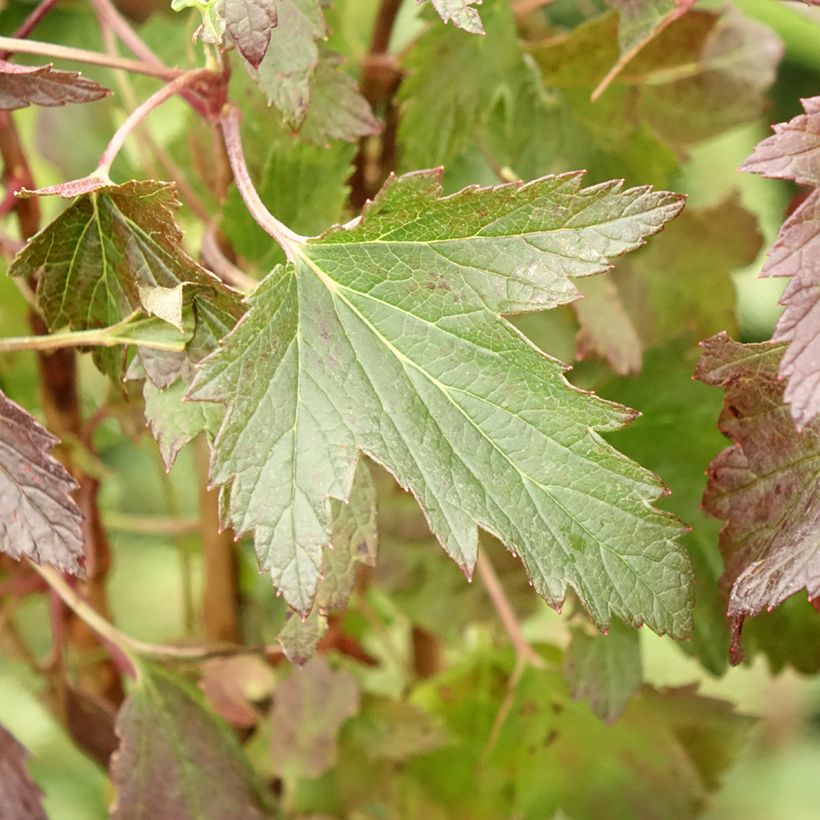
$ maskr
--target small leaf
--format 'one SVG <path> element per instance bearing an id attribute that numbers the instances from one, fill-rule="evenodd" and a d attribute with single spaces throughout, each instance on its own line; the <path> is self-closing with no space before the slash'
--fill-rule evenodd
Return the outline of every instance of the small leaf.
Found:
<path id="1" fill-rule="evenodd" d="M 803 100 L 805 113 L 788 122 L 774 126 L 775 134 L 759 144 L 741 169 L 772 178 L 785 178 L 815 188 L 783 225 L 760 276 L 792 278 L 780 301 L 786 308 L 777 325 L 773 339 L 790 343 L 780 364 L 780 374 L 789 381 L 784 397 L 791 405 L 792 416 L 799 426 L 806 425 L 820 413 L 820 96 Z"/>
<path id="2" fill-rule="evenodd" d="M 228 32 L 242 55 L 254 68 L 258 68 L 268 49 L 271 37 L 271 32 L 277 25 L 277 8 L 274 0 L 224 0 L 223 12 Z"/>
<path id="3" fill-rule="evenodd" d="M 815 419 L 799 433 L 793 425 L 778 372 L 784 346 L 768 343 L 742 345 L 720 334 L 704 342 L 704 351 L 695 376 L 706 383 L 725 389 L 724 409 L 720 418 L 720 430 L 735 442 L 713 460 L 703 501 L 704 509 L 727 522 L 719 538 L 726 565 L 722 583 L 729 595 L 728 615 L 734 619 L 736 640 L 732 651 L 735 663 L 743 657 L 738 637 L 744 618 L 775 607 L 803 588 L 811 600 L 820 597 L 820 419 Z"/>
<path id="4" fill-rule="evenodd" d="M 289 783 L 304 778 L 317 778 L 334 764 L 337 754 L 337 736 L 343 724 L 359 711 L 360 699 L 359 687 L 349 671 L 333 669 L 324 657 L 315 657 L 302 669 L 294 669 L 290 675 L 275 691 L 272 715 L 273 735 L 272 759 L 275 772 Z"/>
<path id="5" fill-rule="evenodd" d="M 485 31 L 477 10 L 472 7 L 476 5 L 481 5 L 482 0 L 432 0 L 432 4 L 438 14 L 445 23 L 452 22 L 456 26 L 470 33 L 483 35 Z"/>
<path id="6" fill-rule="evenodd" d="M 298 128 L 306 116 L 311 97 L 311 81 L 319 63 L 319 51 L 317 40 L 326 39 L 328 32 L 320 4 L 315 0 L 278 0 L 278 26 L 271 30 L 269 43 L 265 56 L 254 73 L 255 78 L 271 104 L 281 111 L 287 123 L 294 128 Z"/>
<path id="7" fill-rule="evenodd" d="M 264 804 L 264 799 L 234 735 L 226 724 L 207 709 L 200 693 L 193 686 L 157 667 L 140 661 L 138 681 L 119 713 L 116 728 L 121 744 L 111 761 L 111 778 L 117 794 L 112 810 L 114 820 L 135 820 L 149 817 L 153 820 L 222 820 L 229 817 L 240 817 L 255 820 L 270 816 Z"/>
<path id="8" fill-rule="evenodd" d="M 9 820 L 17 818 L 28 820 L 48 820 L 42 805 L 42 794 L 39 788 L 31 779 L 26 769 L 26 750 L 4 727 L 0 726 L 0 816 Z"/>
<path id="9" fill-rule="evenodd" d="M 579 173 L 441 197 L 440 173 L 427 171 L 390 179 L 354 229 L 334 228 L 318 238 L 291 246 L 294 263 L 275 268 L 250 298 L 250 311 L 198 372 L 189 397 L 226 404 L 225 420 L 215 442 L 211 480 L 230 487 L 230 523 L 238 534 L 253 530 L 260 563 L 293 608 L 305 613 L 312 605 L 320 579 L 324 550 L 331 537 L 330 499 L 348 499 L 359 450 L 386 467 L 416 495 L 445 551 L 469 574 L 476 562 L 479 526 L 499 536 L 523 560 L 538 592 L 557 608 L 569 586 L 577 590 L 599 625 L 607 625 L 612 611 L 633 625 L 646 621 L 656 630 L 683 636 L 690 627 L 689 562 L 676 544 L 680 524 L 650 507 L 662 489 L 657 479 L 603 444 L 597 432 L 617 429 L 634 416 L 629 410 L 601 402 L 568 386 L 562 366 L 533 347 L 499 315 L 556 306 L 577 297 L 571 278 L 603 272 L 610 258 L 634 249 L 679 212 L 682 202 L 676 195 L 610 183 L 583 189 Z"/>
<path id="10" fill-rule="evenodd" d="M 172 184 L 153 181 L 131 181 L 121 185 L 101 185 L 77 198 L 65 211 L 30 240 L 13 261 L 9 274 L 16 276 L 40 277 L 37 293 L 38 303 L 49 328 L 55 330 L 67 325 L 76 330 L 98 328 L 116 324 L 137 311 L 153 314 L 183 329 L 183 285 L 196 285 L 208 288 L 220 287 L 220 282 L 188 256 L 181 244 L 181 235 L 172 214 L 178 205 Z M 108 351 L 98 358 L 106 372 L 117 376 L 120 371 L 119 354 Z"/>
<path id="11" fill-rule="evenodd" d="M 277 639 L 285 655 L 290 662 L 300 667 L 305 665 L 315 654 L 318 646 L 327 631 L 327 618 L 315 606 L 306 618 L 302 619 L 297 613 L 288 613 L 285 625 L 278 634 Z"/>
<path id="12" fill-rule="evenodd" d="M 60 106 L 72 103 L 92 102 L 107 96 L 111 93 L 109 89 L 105 88 L 75 72 L 57 70 L 50 64 L 38 67 L 20 65 L 0 60 L 0 110 L 13 110 L 27 107 L 32 104 L 49 107 Z"/>
<path id="13" fill-rule="evenodd" d="M 0 509 L 4 510 L 0 523 L 0 549 L 17 559 L 24 555 L 39 564 L 49 564 L 78 576 L 85 575 L 82 563 L 84 538 L 81 525 L 83 514 L 70 494 L 78 488 L 73 476 L 48 452 L 59 442 L 28 413 L 0 391 Z"/>
<path id="14" fill-rule="evenodd" d="M 565 661 L 565 673 L 570 692 L 574 698 L 587 700 L 596 714 L 604 721 L 611 722 L 618 718 L 641 686 L 642 680 L 642 667 L 639 632 L 614 620 L 607 635 L 589 635 L 583 628 L 575 627 L 572 631 L 572 638 Z"/>

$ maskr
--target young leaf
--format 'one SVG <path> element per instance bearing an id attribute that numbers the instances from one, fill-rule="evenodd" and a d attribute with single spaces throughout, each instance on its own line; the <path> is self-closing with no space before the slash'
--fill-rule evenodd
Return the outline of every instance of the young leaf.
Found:
<path id="1" fill-rule="evenodd" d="M 574 698 L 587 700 L 596 714 L 604 721 L 612 722 L 620 716 L 642 684 L 642 666 L 639 633 L 614 620 L 607 635 L 590 635 L 581 628 L 573 627 L 572 638 L 565 660 L 565 674 L 570 692 Z"/>
<path id="2" fill-rule="evenodd" d="M 337 736 L 344 722 L 359 711 L 360 695 L 356 680 L 349 671 L 333 669 L 324 657 L 313 658 L 303 669 L 295 669 L 275 691 L 272 716 L 273 730 L 272 758 L 275 772 L 289 783 L 302 778 L 316 778 L 332 766 L 337 756 Z"/>
<path id="3" fill-rule="evenodd" d="M 223 12 L 227 29 L 238 49 L 251 66 L 258 68 L 268 49 L 272 30 L 277 26 L 278 18 L 276 3 L 272 0 L 224 0 Z"/>
<path id="4" fill-rule="evenodd" d="M 121 744 L 111 761 L 111 778 L 117 794 L 111 813 L 114 820 L 129 820 L 149 817 L 153 820 L 222 820 L 227 817 L 240 817 L 255 820 L 270 816 L 264 804 L 264 799 L 235 737 L 227 725 L 206 707 L 201 694 L 192 686 L 158 667 L 140 662 L 138 682 L 119 713 L 116 728 Z"/>
<path id="5" fill-rule="evenodd" d="M 778 323 L 774 339 L 789 343 L 781 362 L 780 373 L 788 382 L 784 399 L 790 403 L 794 421 L 801 426 L 806 425 L 820 413 L 820 96 L 803 100 L 805 113 L 786 123 L 773 126 L 775 134 L 759 144 L 741 169 L 772 178 L 785 178 L 815 188 L 806 199 L 785 222 L 771 251 L 761 276 L 793 278 L 780 299 L 785 309 Z"/>
<path id="6" fill-rule="evenodd" d="M 417 497 L 444 549 L 470 574 L 477 558 L 477 525 L 494 534 L 521 557 L 539 594 L 558 607 L 569 585 L 577 591 L 599 625 L 607 625 L 612 612 L 628 622 L 680 636 L 689 631 L 689 566 L 676 542 L 680 525 L 650 506 L 662 489 L 656 478 L 603 444 L 597 431 L 617 429 L 634 416 L 627 409 L 604 403 L 568 387 L 562 365 L 530 345 L 499 314 L 541 309 L 570 301 L 577 295 L 571 279 L 605 271 L 608 259 L 635 248 L 681 210 L 680 196 L 612 183 L 582 189 L 579 173 L 441 197 L 440 172 L 426 171 L 390 179 L 354 229 L 334 228 L 317 238 L 288 246 L 294 262 L 275 268 L 250 298 L 251 310 L 199 371 L 189 396 L 227 405 L 212 461 L 212 481 L 230 486 L 230 523 L 239 534 L 254 529 L 258 559 L 293 608 L 306 612 L 314 599 L 330 534 L 330 498 L 348 499 L 359 450 L 386 467 Z"/>
<path id="7" fill-rule="evenodd" d="M 285 655 L 290 662 L 300 667 L 305 665 L 314 655 L 320 642 L 326 633 L 328 625 L 326 617 L 315 607 L 304 620 L 296 613 L 289 613 L 285 625 L 277 635 L 277 639 Z"/>
<path id="8" fill-rule="evenodd" d="M 4 727 L 0 725 L 0 816 L 13 820 L 17 818 L 28 820 L 48 820 L 42 805 L 42 794 L 39 788 L 31 779 L 26 769 L 25 763 L 27 755 L 25 748 Z"/>
<path id="9" fill-rule="evenodd" d="M 744 618 L 775 607 L 803 588 L 811 600 L 820 597 L 820 419 L 816 419 L 799 432 L 794 428 L 778 373 L 784 346 L 767 343 L 742 345 L 721 334 L 707 340 L 695 376 L 708 384 L 725 388 L 724 409 L 720 418 L 720 430 L 735 442 L 713 460 L 703 501 L 704 509 L 727 522 L 719 538 L 726 565 L 722 581 L 729 594 L 728 613 L 734 623 L 733 661 L 742 659 L 739 637 Z"/>
<path id="10" fill-rule="evenodd" d="M 92 80 L 82 77 L 79 73 L 57 70 L 50 64 L 38 67 L 14 64 L 0 59 L 0 110 L 13 110 L 27 107 L 31 104 L 50 107 L 61 106 L 72 103 L 92 102 L 107 96 L 111 93 L 109 89 L 103 87 Z"/>
<path id="11" fill-rule="evenodd" d="M 82 516 L 78 505 L 70 495 L 78 486 L 68 471 L 48 452 L 59 442 L 28 413 L 0 391 L 0 509 L 4 510 L 0 523 L 0 549 L 17 559 L 24 555 L 39 564 L 49 564 L 78 576 L 85 575 L 82 564 L 84 539 L 81 526 Z"/>
<path id="12" fill-rule="evenodd" d="M 184 285 L 197 285 L 212 289 L 220 282 L 188 256 L 181 244 L 181 235 L 172 214 L 178 206 L 173 185 L 154 181 L 131 181 L 121 185 L 98 184 L 80 195 L 64 212 L 32 238 L 12 262 L 10 275 L 33 277 L 41 274 L 37 292 L 38 303 L 49 328 L 53 330 L 67 325 L 76 330 L 114 325 L 136 311 L 153 314 L 183 331 Z M 110 353 L 102 359 L 104 370 L 115 375 L 120 372 L 119 355 Z"/>

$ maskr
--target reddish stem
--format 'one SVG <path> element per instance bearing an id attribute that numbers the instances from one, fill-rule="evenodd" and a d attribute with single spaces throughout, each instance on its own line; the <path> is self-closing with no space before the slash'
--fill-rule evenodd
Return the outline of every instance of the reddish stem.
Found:
<path id="1" fill-rule="evenodd" d="M 28 36 L 47 14 L 53 9 L 58 0 L 43 0 L 28 16 L 13 35 L 15 38 L 24 39 Z M 12 53 L 8 51 L 0 52 L 0 59 L 4 60 L 8 60 Z"/>

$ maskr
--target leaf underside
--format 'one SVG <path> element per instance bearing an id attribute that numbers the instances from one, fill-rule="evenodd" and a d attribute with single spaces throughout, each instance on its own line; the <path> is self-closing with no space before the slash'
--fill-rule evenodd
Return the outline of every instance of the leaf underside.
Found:
<path id="1" fill-rule="evenodd" d="M 37 67 L 18 65 L 0 59 L 0 110 L 14 110 L 34 105 L 52 107 L 75 103 L 93 102 L 109 95 L 110 90 L 75 72 L 56 70 L 51 64 Z"/>
<path id="2" fill-rule="evenodd" d="M 294 262 L 275 268 L 249 300 L 250 310 L 218 351 L 203 363 L 188 397 L 227 406 L 212 460 L 212 481 L 230 487 L 229 522 L 239 534 L 253 529 L 259 561 L 293 608 L 305 613 L 312 605 L 322 573 L 324 548 L 331 542 L 331 499 L 347 500 L 359 452 L 386 466 L 418 499 L 439 542 L 468 574 L 476 561 L 477 525 L 496 535 L 522 559 L 538 592 L 557 608 L 571 585 L 600 625 L 608 624 L 611 612 L 633 625 L 645 622 L 657 631 L 682 636 L 690 629 L 689 564 L 676 541 L 681 530 L 677 520 L 650 507 L 663 489 L 657 479 L 603 443 L 598 432 L 619 428 L 634 414 L 569 387 L 563 376 L 564 367 L 529 344 L 499 314 L 544 309 L 576 298 L 571 279 L 605 271 L 609 259 L 636 247 L 681 210 L 677 195 L 608 183 L 583 190 L 579 173 L 488 189 L 472 189 L 441 199 L 440 173 L 431 170 L 390 179 L 355 229 L 336 228 L 291 249 Z"/>
<path id="3" fill-rule="evenodd" d="M 0 549 L 18 560 L 24 556 L 39 564 L 49 564 L 78 576 L 84 576 L 82 517 L 79 507 L 70 494 L 78 487 L 72 476 L 49 452 L 59 442 L 28 413 L 0 392 L 0 509 L 4 510 L 0 522 Z"/>
<path id="4" fill-rule="evenodd" d="M 774 608 L 803 588 L 811 600 L 820 596 L 820 419 L 816 419 L 799 432 L 794 428 L 778 371 L 784 351 L 783 345 L 764 343 L 742 345 L 720 333 L 706 342 L 695 376 L 708 384 L 720 386 L 726 391 L 719 427 L 735 443 L 716 457 L 710 467 L 703 502 L 705 510 L 726 521 L 719 540 L 726 564 L 722 583 L 728 594 L 728 615 L 734 619 L 735 635 L 732 659 L 738 663 L 742 656 L 739 640 L 743 618 Z"/>

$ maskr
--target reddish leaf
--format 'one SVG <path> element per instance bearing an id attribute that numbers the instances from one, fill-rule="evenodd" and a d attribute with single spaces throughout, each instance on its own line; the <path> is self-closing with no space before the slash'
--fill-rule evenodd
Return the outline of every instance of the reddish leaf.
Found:
<path id="1" fill-rule="evenodd" d="M 271 31 L 277 24 L 277 9 L 273 0 L 225 0 L 223 12 L 227 29 L 241 54 L 254 68 L 258 68 L 267 51 L 271 37 Z"/>
<path id="2" fill-rule="evenodd" d="M 42 806 L 40 790 L 28 775 L 25 766 L 26 750 L 7 730 L 0 726 L 0 818 L 34 820 L 46 820 L 46 815 Z"/>
<path id="3" fill-rule="evenodd" d="M 761 142 L 743 166 L 744 170 L 772 178 L 785 178 L 816 188 L 787 220 L 782 227 L 761 275 L 769 277 L 792 277 L 781 298 L 784 308 L 773 339 L 790 343 L 780 363 L 780 374 L 789 381 L 784 395 L 796 424 L 803 427 L 820 413 L 820 96 L 803 100 L 805 112 L 788 122 L 774 126 L 774 135 Z"/>
<path id="4" fill-rule="evenodd" d="M 728 615 L 734 619 L 735 635 L 733 662 L 740 661 L 739 633 L 744 617 L 772 609 L 803 588 L 811 600 L 820 596 L 820 418 L 798 432 L 792 423 L 777 370 L 785 347 L 769 343 L 743 345 L 720 333 L 704 343 L 704 352 L 695 374 L 700 380 L 725 389 L 725 406 L 719 422 L 720 430 L 736 442 L 713 459 L 702 504 L 707 511 L 726 521 L 719 540 L 726 564 L 722 582 L 728 594 Z"/>
<path id="5" fill-rule="evenodd" d="M 54 69 L 52 64 L 37 67 L 18 65 L 0 59 L 0 110 L 13 110 L 27 107 L 32 104 L 49 107 L 60 106 L 72 103 L 92 102 L 109 95 L 110 90 L 83 76 L 78 73 Z"/>
<path id="6" fill-rule="evenodd" d="M 50 564 L 79 576 L 84 574 L 82 563 L 84 541 L 81 527 L 82 515 L 71 494 L 77 487 L 72 475 L 48 452 L 59 442 L 28 413 L 0 391 L 0 511 L 0 549 L 18 560 L 23 555 L 38 563 Z"/>

